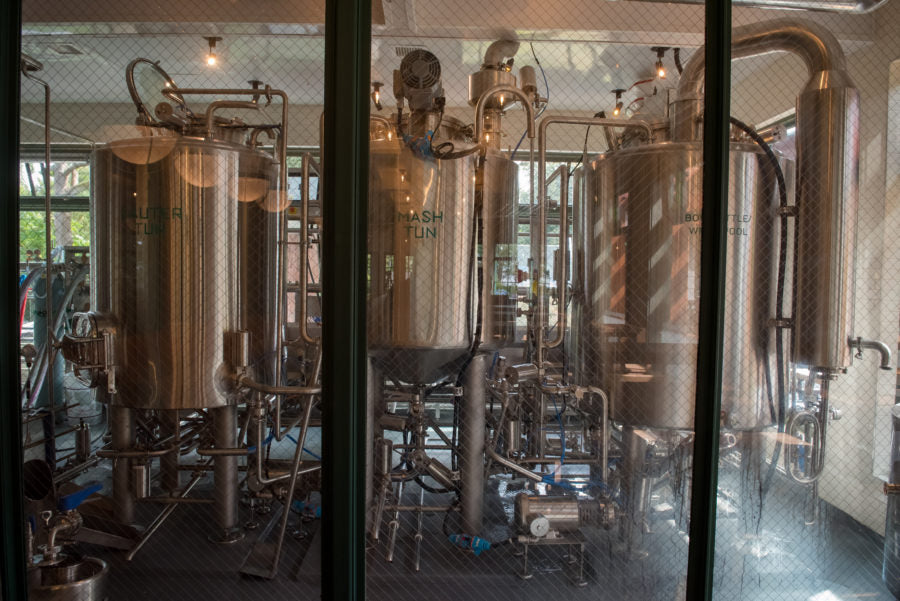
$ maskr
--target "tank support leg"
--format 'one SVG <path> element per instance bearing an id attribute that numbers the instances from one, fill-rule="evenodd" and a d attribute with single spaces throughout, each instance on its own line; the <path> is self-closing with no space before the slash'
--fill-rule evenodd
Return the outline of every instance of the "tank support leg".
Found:
<path id="1" fill-rule="evenodd" d="M 463 400 L 461 407 L 459 443 L 460 449 L 461 506 L 462 526 L 464 533 L 477 536 L 481 533 L 483 516 L 484 473 L 485 415 L 485 384 L 487 355 L 479 354 L 472 358 L 465 376 L 465 386 Z"/>
<path id="2" fill-rule="evenodd" d="M 231 543 L 241 539 L 244 535 L 238 525 L 237 501 L 238 481 L 237 456 L 216 456 L 214 462 L 214 500 L 213 509 L 219 531 L 209 539 L 219 543 Z M 218 448 L 233 448 L 236 443 L 236 406 L 231 405 L 211 410 L 215 443 Z"/>
<path id="3" fill-rule="evenodd" d="M 626 426 L 623 431 L 623 441 L 625 446 L 624 469 L 624 490 L 626 497 L 626 517 L 623 521 L 623 541 L 628 552 L 637 557 L 643 557 L 646 553 L 638 548 L 638 537 L 643 534 L 649 496 L 650 480 L 646 472 L 646 456 L 648 448 L 648 441 L 644 434 L 631 426 Z"/>
<path id="4" fill-rule="evenodd" d="M 130 524 L 134 522 L 134 500 L 130 483 L 130 459 L 119 457 L 113 461 L 113 489 L 114 513 L 116 520 L 123 524 Z M 132 409 L 120 406 L 109 405 L 112 446 L 117 451 L 127 451 L 132 446 L 134 437 L 134 422 Z"/>

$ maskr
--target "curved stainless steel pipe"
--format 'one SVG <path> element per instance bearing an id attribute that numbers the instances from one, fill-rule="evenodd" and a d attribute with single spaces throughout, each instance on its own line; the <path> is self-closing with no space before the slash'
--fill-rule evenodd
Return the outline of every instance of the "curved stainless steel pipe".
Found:
<path id="1" fill-rule="evenodd" d="M 803 60 L 810 73 L 846 69 L 845 58 L 840 45 L 834 35 L 824 27 L 811 21 L 796 19 L 779 19 L 777 20 L 745 25 L 734 30 L 732 40 L 732 59 L 742 58 L 774 51 L 791 52 Z M 690 61 L 686 64 L 678 86 L 679 97 L 683 98 L 685 89 L 698 93 L 702 90 L 705 61 L 703 52 L 694 54 Z"/>
<path id="2" fill-rule="evenodd" d="M 320 394 L 322 389 L 320 385 L 310 386 L 271 386 L 257 382 L 251 378 L 246 376 L 242 376 L 236 379 L 240 385 L 265 394 L 282 395 L 311 395 Z"/>
<path id="3" fill-rule="evenodd" d="M 513 461 L 506 458 L 497 453 L 493 448 L 486 447 L 486 451 L 488 455 L 493 461 L 510 469 L 525 477 L 537 482 L 544 482 L 542 475 L 531 471 L 526 468 L 519 465 Z"/>
<path id="4" fill-rule="evenodd" d="M 246 101 L 218 100 L 220 101 L 214 101 L 209 104 L 205 114 L 206 130 L 207 137 L 213 139 L 214 121 L 214 113 L 218 110 L 224 108 L 233 108 L 259 110 L 259 106 L 256 102 Z"/>
<path id="5" fill-rule="evenodd" d="M 518 98 L 522 103 L 526 111 L 527 117 L 527 137 L 531 139 L 535 138 L 534 124 L 535 114 L 532 99 L 521 90 L 515 87 L 501 84 L 489 88 L 479 99 L 476 105 L 475 126 L 475 139 L 477 144 L 483 144 L 484 124 L 485 109 L 489 100 L 496 94 L 501 93 L 510 94 Z"/>
<path id="6" fill-rule="evenodd" d="M 881 356 L 881 361 L 879 368 L 883 370 L 893 371 L 894 367 L 892 363 L 892 353 L 890 347 L 884 342 L 877 340 L 869 340 L 858 337 L 849 339 L 849 344 L 852 349 L 857 349 L 856 358 L 862 358 L 862 351 L 865 349 L 870 349 L 878 351 Z"/>
<path id="7" fill-rule="evenodd" d="M 494 67 L 502 62 L 504 58 L 515 56 L 521 44 L 517 41 L 511 40 L 497 40 L 490 44 L 484 55 L 483 65 L 487 67 Z"/>
<path id="8" fill-rule="evenodd" d="M 778 51 L 790 52 L 803 60 L 811 76 L 804 89 L 818 89 L 849 84 L 844 55 L 839 43 L 832 33 L 822 26 L 812 22 L 798 19 L 781 19 L 772 21 L 752 24 L 734 29 L 732 37 L 732 60 Z M 678 140 L 692 140 L 700 138 L 699 123 L 703 108 L 703 90 L 705 71 L 705 57 L 701 47 L 685 66 L 678 85 L 676 105 L 677 109 L 674 136 Z"/>

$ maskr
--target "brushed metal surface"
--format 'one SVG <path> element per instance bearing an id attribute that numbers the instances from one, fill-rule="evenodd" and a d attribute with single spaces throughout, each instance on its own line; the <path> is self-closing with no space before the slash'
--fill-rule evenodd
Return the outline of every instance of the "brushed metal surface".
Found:
<path id="1" fill-rule="evenodd" d="M 576 530 L 581 526 L 580 513 L 577 497 L 571 496 L 546 496 L 532 495 L 522 492 L 515 497 L 514 510 L 514 521 L 521 532 L 529 532 L 529 523 L 536 516 L 542 516 L 548 520 L 550 528 L 564 532 Z"/>
<path id="2" fill-rule="evenodd" d="M 250 333 L 249 349 L 250 365 L 254 377 L 258 382 L 274 386 L 280 384 L 278 376 L 280 365 L 279 349 L 283 299 L 282 278 L 282 243 L 285 237 L 286 221 L 282 212 L 274 210 L 270 199 L 254 198 L 259 191 L 254 188 L 266 184 L 266 194 L 277 188 L 278 167 L 269 155 L 243 150 L 239 154 L 240 182 L 250 182 L 241 189 L 238 217 L 239 328 Z"/>
<path id="3" fill-rule="evenodd" d="M 258 300 L 270 290 L 257 287 L 274 273 L 275 264 L 262 246 L 269 243 L 258 220 L 248 219 L 253 210 L 238 205 L 252 204 L 277 213 L 264 194 L 248 193 L 245 177 L 253 175 L 266 187 L 272 178 L 272 162 L 255 158 L 257 154 L 235 145 L 185 137 L 177 140 L 168 153 L 147 164 L 125 161 L 141 154 L 127 151 L 149 145 L 147 139 L 120 141 L 113 147 L 98 148 L 92 156 L 92 305 L 114 324 L 117 393 L 112 396 L 100 389 L 101 399 L 132 408 L 167 409 L 221 407 L 229 402 L 223 386 L 223 334 L 244 326 L 251 330 L 251 347 L 259 356 L 271 348 L 269 314 L 263 315 L 272 302 Z M 261 218 L 267 227 L 272 218 Z M 241 276 L 249 278 L 240 286 Z"/>
<path id="4" fill-rule="evenodd" d="M 628 149 L 602 155 L 591 162 L 584 183 L 583 199 L 576 199 L 574 258 L 573 334 L 568 348 L 577 383 L 610 389 L 613 419 L 629 425 L 689 429 L 693 427 L 698 327 L 702 182 L 702 153 L 699 143 L 667 143 Z M 773 422 L 765 371 L 774 369 L 772 358 L 772 330 L 768 322 L 774 315 L 777 228 L 774 179 L 762 175 L 759 153 L 752 145 L 733 144 L 730 158 L 728 254 L 723 389 L 723 408 L 729 428 L 753 428 Z"/>
<path id="5" fill-rule="evenodd" d="M 109 568 L 103 560 L 91 556 L 80 559 L 71 558 L 58 565 L 33 568 L 37 573 L 32 577 L 36 580 L 29 588 L 28 598 L 37 601 L 106 601 L 108 592 L 107 587 Z"/>
<path id="6" fill-rule="evenodd" d="M 475 165 L 473 156 L 441 161 L 421 157 L 394 138 L 370 141 L 370 168 L 368 226 L 368 242 L 370 277 L 368 285 L 367 322 L 369 352 L 376 364 L 386 375 L 410 382 L 429 382 L 448 374 L 455 363 L 467 354 L 473 335 L 473 290 L 475 281 L 473 236 Z"/>
<path id="7" fill-rule="evenodd" d="M 819 82 L 825 89 L 806 89 L 798 99 L 797 123 L 798 171 L 797 175 L 798 243 L 793 312 L 796 325 L 793 338 L 794 361 L 824 371 L 842 370 L 850 365 L 851 353 L 847 341 L 853 334 L 853 313 L 856 233 L 858 206 L 859 134 L 859 95 L 857 90 L 840 82 Z"/>

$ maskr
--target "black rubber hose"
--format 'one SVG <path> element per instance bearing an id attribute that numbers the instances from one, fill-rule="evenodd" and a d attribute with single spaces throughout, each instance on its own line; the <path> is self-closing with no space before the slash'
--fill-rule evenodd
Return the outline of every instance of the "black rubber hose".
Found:
<path id="1" fill-rule="evenodd" d="M 426 491 L 430 493 L 437 494 L 444 494 L 454 492 L 458 493 L 460 489 L 456 488 L 445 488 L 433 487 L 425 484 L 420 474 L 415 477 L 415 482 L 422 488 Z"/>
<path id="2" fill-rule="evenodd" d="M 778 413 L 778 433 L 785 432 L 785 416 L 787 408 L 787 401 L 785 377 L 785 360 L 783 335 L 780 324 L 784 320 L 783 311 L 786 273 L 788 216 L 784 210 L 788 207 L 787 189 L 783 172 L 776 156 L 771 148 L 755 130 L 745 123 L 731 116 L 730 122 L 743 131 L 762 149 L 770 164 L 775 175 L 779 192 L 779 205 L 781 209 L 780 224 L 778 271 L 776 289 L 776 319 L 779 323 L 776 327 L 776 354 Z M 771 463 L 765 478 L 762 489 L 764 495 L 768 490 L 779 460 L 782 446 L 781 436 L 776 441 Z M 767 368 L 767 381 L 772 380 Z M 770 406 L 770 411 L 774 413 L 774 407 Z"/>
<path id="3" fill-rule="evenodd" d="M 683 73 L 683 66 L 680 59 L 680 47 L 675 47 L 673 50 L 673 58 L 679 75 Z"/>
<path id="4" fill-rule="evenodd" d="M 450 142 L 443 142 L 433 149 L 433 155 L 439 160 L 454 160 L 476 153 L 482 148 L 477 144 L 467 149 L 459 151 L 455 151 L 454 145 Z M 444 153 L 441 149 L 446 146 L 449 146 L 450 150 Z"/>
<path id="5" fill-rule="evenodd" d="M 472 267 L 471 271 L 477 281 L 477 306 L 475 315 L 476 323 L 473 335 L 471 348 L 468 356 L 463 363 L 457 375 L 455 384 L 457 388 L 462 386 L 466 370 L 477 353 L 481 341 L 483 309 L 482 310 L 483 280 L 482 275 L 478 267 L 477 251 L 482 222 L 476 213 L 473 217 L 473 236 L 471 252 Z M 453 423 L 452 429 L 451 470 L 458 470 L 458 454 L 457 449 L 459 421 L 459 409 L 461 397 L 454 395 Z M 472 316 L 471 309 L 471 303 L 467 303 L 467 312 L 470 325 Z"/>

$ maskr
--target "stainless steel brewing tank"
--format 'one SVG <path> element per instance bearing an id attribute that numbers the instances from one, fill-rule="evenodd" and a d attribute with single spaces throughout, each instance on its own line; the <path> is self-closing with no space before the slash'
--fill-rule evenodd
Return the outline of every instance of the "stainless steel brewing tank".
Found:
<path id="1" fill-rule="evenodd" d="M 101 386 L 100 399 L 133 408 L 170 409 L 221 407 L 229 402 L 223 362 L 223 334 L 228 331 L 257 326 L 247 313 L 269 302 L 251 296 L 269 294 L 263 289 L 252 293 L 240 285 L 240 260 L 246 261 L 264 240 L 241 239 L 241 204 L 265 203 L 267 182 L 274 181 L 274 162 L 239 145 L 187 137 L 170 139 L 161 145 L 157 137 L 118 141 L 95 151 L 92 157 L 92 309 L 114 330 L 112 360 L 116 368 L 116 394 L 110 395 Z M 257 349 L 272 347 L 272 341 L 258 342 L 268 334 L 251 330 Z M 241 301 L 247 304 L 242 316 Z"/>
<path id="2" fill-rule="evenodd" d="M 480 184 L 477 189 L 476 210 L 481 218 L 481 284 L 478 292 L 481 306 L 476 318 L 481 320 L 481 342 L 478 348 L 486 350 L 500 350 L 515 343 L 518 262 L 517 247 L 518 165 L 496 151 L 489 151 L 479 172 Z"/>
<path id="3" fill-rule="evenodd" d="M 282 307 L 284 298 L 282 252 L 286 223 L 283 212 L 290 201 L 279 191 L 278 166 L 268 154 L 241 149 L 239 155 L 238 206 L 238 248 L 239 328 L 250 333 L 250 355 L 252 376 L 259 382 L 274 386 L 280 384 Z"/>
<path id="4" fill-rule="evenodd" d="M 569 351 L 577 382 L 610 389 L 614 419 L 628 425 L 685 429 L 693 429 L 698 331 L 702 187 L 702 147 L 695 143 L 663 143 L 611 152 L 592 160 L 585 174 L 584 191 L 575 209 L 573 328 Z M 775 378 L 773 351 L 778 228 L 775 178 L 763 155 L 754 144 L 732 143 L 730 153 L 722 410 L 729 428 L 754 429 L 773 423 L 776 417 L 772 383 Z"/>
<path id="5" fill-rule="evenodd" d="M 393 136 L 370 140 L 370 162 L 368 228 L 369 274 L 367 313 L 368 352 L 386 375 L 412 383 L 432 382 L 456 371 L 468 353 L 473 338 L 473 292 L 475 281 L 475 248 L 473 234 L 475 176 L 475 160 L 472 155 L 454 160 L 437 160 L 409 147 Z"/>

